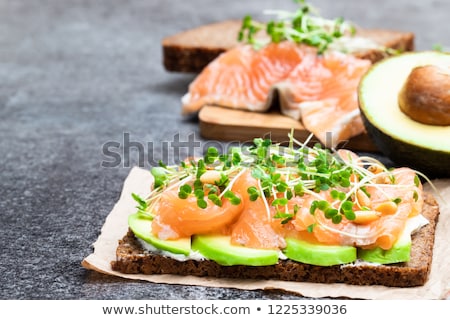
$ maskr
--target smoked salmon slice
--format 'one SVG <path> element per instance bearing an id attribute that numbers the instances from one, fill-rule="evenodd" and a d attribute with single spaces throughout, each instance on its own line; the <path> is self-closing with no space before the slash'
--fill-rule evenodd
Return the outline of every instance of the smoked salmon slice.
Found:
<path id="1" fill-rule="evenodd" d="M 247 45 L 239 46 L 222 54 L 206 67 L 189 86 L 189 91 L 182 99 L 184 113 L 190 113 L 195 112 L 205 105 L 216 105 L 262 112 L 267 110 L 271 103 L 271 92 L 273 84 L 283 80 L 289 73 L 301 60 L 303 55 L 302 51 L 286 42 L 281 44 L 271 44 L 258 51 Z"/>
<path id="2" fill-rule="evenodd" d="M 274 221 L 273 216 L 273 210 L 268 211 L 263 199 L 260 197 L 254 201 L 250 201 L 247 191 L 248 187 L 258 187 L 258 183 L 256 179 L 252 177 L 250 171 L 246 171 L 235 184 L 234 190 L 240 194 L 245 199 L 245 205 L 238 220 L 231 228 L 231 242 L 235 244 L 242 245 L 253 248 L 276 249 L 285 247 L 286 243 L 281 233 L 272 225 L 280 221 Z"/>
<path id="3" fill-rule="evenodd" d="M 305 45 L 300 45 L 287 41 L 279 43 L 272 43 L 257 51 L 248 45 L 242 45 L 223 53 L 206 67 L 189 86 L 189 91 L 182 97 L 183 113 L 190 113 L 198 111 L 205 105 L 216 105 L 224 107 L 260 112 L 266 112 L 273 104 L 278 103 L 283 114 L 302 121 L 303 125 L 328 147 L 335 147 L 338 142 L 360 134 L 364 129 L 360 118 L 357 100 L 357 87 L 362 76 L 372 64 L 369 60 L 360 59 L 350 55 L 331 51 L 319 56 L 316 49 Z M 333 139 L 326 139 L 330 134 Z"/>
<path id="4" fill-rule="evenodd" d="M 152 232 L 159 238 L 164 240 L 171 239 L 176 239 L 189 236 L 196 234 L 222 233 L 227 225 L 235 221 L 242 211 L 243 203 L 239 205 L 233 205 L 225 198 L 221 207 L 215 205 L 208 199 L 208 207 L 205 209 L 198 207 L 196 197 L 191 197 L 184 199 L 180 199 L 176 191 L 171 190 L 164 192 L 155 209 L 158 213 L 152 223 Z"/>
<path id="5" fill-rule="evenodd" d="M 311 233 L 317 242 L 333 245 L 347 245 L 368 248 L 379 247 L 386 250 L 391 248 L 404 228 L 408 218 L 419 213 L 423 205 L 422 185 L 415 185 L 416 172 L 408 168 L 400 168 L 393 170 L 390 177 L 396 183 L 377 183 L 372 186 L 368 185 L 365 190 L 370 196 L 370 203 L 366 203 L 366 210 L 378 215 L 380 217 L 366 223 L 356 223 L 345 218 L 338 224 L 333 224 L 329 219 L 325 219 L 323 215 L 315 215 L 315 222 L 309 211 L 313 200 L 327 200 L 332 204 L 333 200 L 329 191 L 323 191 L 315 195 L 308 194 L 303 197 L 301 209 L 297 213 L 295 219 L 290 222 L 299 233 L 297 237 L 301 238 L 305 235 L 304 231 L 314 223 L 314 227 Z M 390 203 L 396 199 L 401 199 L 399 203 L 395 205 L 395 209 L 387 214 L 380 211 L 381 204 Z M 362 210 L 355 205 L 354 210 Z M 293 201 L 299 202 L 294 197 Z M 338 202 L 334 208 L 338 208 Z"/>
<path id="6" fill-rule="evenodd" d="M 357 90 L 361 77 L 366 73 L 371 64 L 369 60 L 360 59 L 338 52 L 328 52 L 323 55 L 319 55 L 312 53 L 306 56 L 299 65 L 295 67 L 284 81 L 275 85 L 282 99 L 281 108 L 283 113 L 296 119 L 300 119 L 307 130 L 313 133 L 326 147 L 335 147 L 339 142 L 344 141 L 363 132 L 364 128 L 358 107 Z"/>

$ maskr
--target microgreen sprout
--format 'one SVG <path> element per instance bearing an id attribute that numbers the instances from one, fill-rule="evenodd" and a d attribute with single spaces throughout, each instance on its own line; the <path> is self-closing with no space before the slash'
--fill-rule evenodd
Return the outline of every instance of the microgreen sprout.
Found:
<path id="1" fill-rule="evenodd" d="M 137 202 L 137 206 L 136 207 L 138 210 L 138 214 L 145 217 L 152 219 L 153 217 L 153 215 L 147 211 L 148 207 L 148 205 L 147 201 L 141 198 L 138 194 L 132 193 L 132 198 Z"/>
<path id="2" fill-rule="evenodd" d="M 255 201 L 260 197 L 260 193 L 256 187 L 254 186 L 252 186 L 248 188 L 247 191 L 248 192 L 250 201 Z"/>
<path id="3" fill-rule="evenodd" d="M 415 177 L 413 183 L 406 185 L 397 184 L 394 173 L 375 159 L 365 156 L 351 158 L 351 154 L 339 153 L 324 148 L 318 144 L 311 146 L 311 136 L 304 142 L 297 141 L 291 131 L 288 146 L 273 143 L 270 139 L 256 138 L 252 144 L 233 148 L 223 155 L 214 147 L 208 148 L 203 158 L 185 160 L 179 165 L 172 166 L 161 164 L 151 170 L 154 180 L 153 190 L 145 200 L 135 194 L 132 195 L 137 203 L 138 212 L 151 218 L 164 191 L 176 191 L 180 199 L 192 199 L 200 209 L 206 209 L 211 206 L 223 207 L 225 200 L 235 207 L 247 199 L 251 202 L 262 201 L 269 220 L 275 219 L 284 225 L 289 223 L 296 218 L 301 206 L 295 202 L 296 197 L 313 197 L 309 210 L 315 221 L 306 228 L 312 233 L 317 226 L 336 233 L 346 234 L 346 232 L 332 226 L 345 220 L 354 221 L 358 210 L 372 210 L 369 205 L 372 191 L 377 190 L 377 197 L 384 196 L 386 201 L 392 201 L 397 205 L 401 204 L 402 199 L 388 192 L 386 188 L 413 188 L 412 199 L 419 201 L 419 195 L 416 190 L 420 185 L 420 172 Z M 233 186 L 244 173 L 249 173 L 256 183 L 247 187 L 243 193 Z M 372 234 L 363 235 L 351 235 L 355 237 L 368 237 Z"/>
<path id="4" fill-rule="evenodd" d="M 444 52 L 444 48 L 443 48 L 442 44 L 437 43 L 432 45 L 432 50 L 435 51 L 440 52 Z"/>
<path id="5" fill-rule="evenodd" d="M 323 53 L 333 41 L 346 35 L 353 35 L 355 32 L 355 27 L 342 18 L 332 19 L 325 19 L 318 14 L 318 10 L 309 4 L 304 0 L 293 0 L 299 5 L 298 9 L 293 12 L 278 10 L 266 10 L 265 13 L 275 15 L 275 19 L 271 20 L 267 23 L 261 23 L 253 20 L 251 16 L 245 16 L 242 22 L 241 28 L 238 34 L 238 40 L 253 45 L 257 50 L 270 42 L 278 43 L 286 40 L 311 46 L 317 47 L 319 54 Z M 270 40 L 262 39 L 256 35 L 264 29 Z"/>

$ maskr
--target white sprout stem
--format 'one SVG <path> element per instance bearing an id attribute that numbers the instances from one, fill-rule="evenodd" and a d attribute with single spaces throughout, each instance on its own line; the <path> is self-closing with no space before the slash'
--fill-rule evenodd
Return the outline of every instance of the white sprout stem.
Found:
<path id="1" fill-rule="evenodd" d="M 298 145 L 303 148 L 308 148 L 307 146 L 310 141 L 313 137 L 315 135 L 311 134 L 310 134 L 306 140 L 303 143 L 296 139 L 295 138 L 293 135 L 294 134 L 288 134 L 288 137 L 294 142 Z"/>
<path id="2" fill-rule="evenodd" d="M 261 194 L 266 211 L 269 222 L 271 219 L 271 217 L 269 205 L 266 198 L 263 190 L 262 189 L 261 183 L 259 179 L 257 179 L 259 191 Z"/>
<path id="3" fill-rule="evenodd" d="M 154 206 L 153 204 L 161 197 L 162 193 L 170 190 L 182 184 L 183 183 L 185 183 L 192 179 L 192 175 L 191 177 L 190 175 L 185 178 L 175 183 L 170 185 L 166 188 L 162 190 L 154 189 L 149 195 L 147 199 L 147 203 L 152 207 Z M 155 193 L 154 195 L 152 194 Z"/>
<path id="4" fill-rule="evenodd" d="M 168 191 L 174 188 L 191 180 L 192 179 L 192 175 L 191 177 L 190 175 L 185 178 L 171 185 L 164 190 L 167 191 Z"/>
<path id="5" fill-rule="evenodd" d="M 247 170 L 243 169 L 230 181 L 230 182 L 227 186 L 222 192 L 219 196 L 219 198 L 222 198 L 227 191 L 231 189 L 236 180 Z"/>
<path id="6" fill-rule="evenodd" d="M 287 168 L 287 172 L 285 181 L 288 186 L 289 184 L 290 168 Z M 285 212 L 287 213 L 289 212 L 288 205 L 287 203 L 285 206 Z M 287 198 L 287 189 L 284 193 L 284 197 Z"/>
<path id="7" fill-rule="evenodd" d="M 415 173 L 419 175 L 425 179 L 428 183 L 435 193 L 441 200 L 444 204 L 448 205 L 449 203 L 442 195 L 442 194 L 436 187 L 429 178 L 422 173 L 418 171 L 415 170 Z"/>

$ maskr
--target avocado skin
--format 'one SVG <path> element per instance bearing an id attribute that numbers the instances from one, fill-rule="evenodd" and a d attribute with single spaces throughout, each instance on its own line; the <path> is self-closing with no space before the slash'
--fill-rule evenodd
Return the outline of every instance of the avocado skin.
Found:
<path id="1" fill-rule="evenodd" d="M 413 145 L 401 140 L 395 139 L 372 124 L 367 118 L 361 109 L 361 114 L 364 125 L 369 136 L 377 147 L 387 156 L 398 165 L 407 166 L 412 168 L 426 175 L 430 178 L 443 177 L 450 177 L 450 154 L 442 151 L 432 150 Z"/>

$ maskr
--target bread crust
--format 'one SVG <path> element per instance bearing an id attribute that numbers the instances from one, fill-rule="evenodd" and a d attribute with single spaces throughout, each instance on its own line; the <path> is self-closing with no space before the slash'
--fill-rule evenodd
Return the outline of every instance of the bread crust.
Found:
<path id="1" fill-rule="evenodd" d="M 239 44 L 237 40 L 237 35 L 242 22 L 237 20 L 228 20 L 221 22 L 205 25 L 164 38 L 162 42 L 163 56 L 163 63 L 166 70 L 176 72 L 187 72 L 198 73 L 207 65 L 219 55 Z M 383 47 L 403 51 L 414 51 L 414 34 L 410 32 L 406 32 L 378 29 L 358 29 L 357 35 L 374 41 Z M 381 50 L 369 49 L 354 54 L 358 57 L 376 62 L 388 56 L 386 52 Z"/>
<path id="2" fill-rule="evenodd" d="M 131 230 L 120 240 L 116 252 L 116 260 L 111 262 L 112 270 L 127 274 L 169 274 L 186 276 L 187 275 L 203 277 L 244 279 L 265 279 L 304 282 L 325 283 L 343 283 L 357 285 L 382 285 L 392 287 L 410 287 L 424 285 L 427 280 L 431 267 L 436 226 L 439 215 L 439 207 L 434 197 L 428 193 L 424 193 L 424 205 L 422 214 L 429 220 L 429 224 L 423 227 L 412 236 L 411 257 L 409 262 L 386 265 L 362 264 L 351 264 L 326 267 L 310 265 L 288 260 L 280 260 L 278 264 L 267 266 L 221 266 L 213 261 L 205 260 L 200 261 L 190 260 L 183 262 L 149 252 L 143 249 Z"/>

